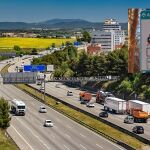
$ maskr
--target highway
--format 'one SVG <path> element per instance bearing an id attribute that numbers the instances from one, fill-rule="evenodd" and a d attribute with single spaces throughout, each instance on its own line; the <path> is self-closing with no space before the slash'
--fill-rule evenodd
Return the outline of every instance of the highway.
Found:
<path id="1" fill-rule="evenodd" d="M 47 93 L 58 98 L 59 98 L 64 101 L 78 107 L 91 113 L 97 116 L 98 116 L 101 111 L 103 110 L 103 106 L 99 104 L 95 103 L 95 108 L 89 108 L 84 105 L 81 105 L 79 101 L 79 92 L 81 92 L 82 91 L 78 88 L 72 88 L 62 84 L 62 83 L 53 82 L 49 82 L 47 83 L 46 84 L 46 93 Z M 125 124 L 123 121 L 126 116 L 127 115 L 123 115 L 113 114 L 109 113 L 109 118 L 105 118 L 108 120 L 113 123 L 130 131 L 132 131 L 132 128 L 136 125 L 142 125 L 144 127 L 145 133 L 138 136 L 141 136 L 150 140 L 150 120 L 148 120 L 148 123 L 143 123 Z M 21 63 L 22 62 L 18 62 L 17 64 L 11 66 L 9 69 L 10 72 L 14 72 L 15 66 L 16 65 L 20 65 Z M 73 96 L 67 96 L 67 91 L 69 90 L 73 92 Z M 35 84 L 30 85 L 38 89 L 41 87 Z M 24 62 L 26 64 L 30 64 L 30 62 L 27 58 Z M 94 95 L 92 99 L 94 103 L 95 102 L 95 98 Z M 59 88 L 56 88 L 56 84 L 59 84 Z M 48 76 L 47 77 L 48 79 Z"/>
<path id="2" fill-rule="evenodd" d="M 102 137 L 88 129 L 82 126 L 52 109 L 46 106 L 45 106 L 47 109 L 47 113 L 43 114 L 42 114 L 38 112 L 39 108 L 39 106 L 43 104 L 15 87 L 12 85 L 0 85 L 0 97 L 5 97 L 3 98 L 7 99 L 10 103 L 12 99 L 19 99 L 25 102 L 27 108 L 25 116 L 16 116 L 12 115 L 11 125 L 10 126 L 7 130 L 9 134 L 17 144 L 21 150 L 100 150 L 104 149 L 111 150 L 122 150 L 124 149 Z M 47 128 L 43 126 L 45 119 L 50 119 L 54 123 L 54 127 L 50 128 Z M 0 68 L 5 65 L 4 64 L 0 64 Z"/>
<path id="3" fill-rule="evenodd" d="M 80 104 L 79 97 L 79 92 L 81 92 L 81 90 L 77 88 L 72 88 L 62 84 L 63 83 L 52 82 L 48 82 L 50 83 L 46 83 L 46 93 L 47 93 L 58 98 L 59 98 L 64 101 L 78 107 L 91 113 L 97 116 L 98 116 L 101 111 L 103 111 L 103 106 L 99 104 L 95 103 L 95 107 L 93 108 L 89 108 L 85 106 L 87 105 Z M 113 114 L 109 113 L 109 118 L 103 118 L 107 120 L 108 120 L 113 123 L 118 125 L 130 131 L 132 131 L 132 128 L 136 125 L 142 125 L 144 127 L 145 131 L 146 132 L 142 135 L 140 135 L 150 140 L 150 120 L 148 120 L 148 123 L 143 123 L 125 124 L 123 121 L 126 116 L 126 115 Z M 73 96 L 67 96 L 67 92 L 68 90 L 73 92 Z M 38 90 L 40 86 L 34 84 L 34 85 L 31 86 L 35 86 Z M 92 101 L 95 102 L 95 98 L 93 95 Z M 59 88 L 56 87 L 56 84 L 59 84 Z"/>
<path id="4" fill-rule="evenodd" d="M 62 100 L 71 104 L 87 111 L 97 116 L 98 116 L 101 111 L 103 110 L 103 106 L 99 104 L 95 103 L 95 107 L 93 108 L 89 108 L 84 105 L 81 105 L 79 101 L 79 93 L 81 90 L 77 88 L 71 88 L 62 84 L 62 83 L 53 82 L 49 82 L 47 83 L 46 84 L 46 93 L 50 94 L 51 95 L 61 99 Z M 150 140 L 150 120 L 148 120 L 148 123 L 143 123 L 125 124 L 123 121 L 126 116 L 126 115 L 109 114 L 109 118 L 105 118 L 108 120 L 113 123 L 130 131 L 132 131 L 132 128 L 136 125 L 142 125 L 144 127 L 145 131 L 145 133 L 138 136 L 141 136 Z M 69 90 L 73 92 L 73 96 L 69 97 L 66 95 L 68 90 Z M 15 65 L 14 65 L 12 65 L 9 69 L 10 72 L 13 72 L 15 68 Z M 41 87 L 35 84 L 30 85 L 38 89 Z M 27 58 L 24 62 L 26 64 L 30 64 L 30 62 Z M 59 88 L 56 88 L 56 84 L 59 84 Z M 95 97 L 92 98 L 93 102 L 95 102 Z M 19 61 L 17 65 L 19 65 L 22 63 L 20 62 Z"/>

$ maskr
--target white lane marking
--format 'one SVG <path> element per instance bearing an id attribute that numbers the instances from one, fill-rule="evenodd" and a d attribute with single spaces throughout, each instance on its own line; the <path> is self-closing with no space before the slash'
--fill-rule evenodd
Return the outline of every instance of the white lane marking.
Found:
<path id="1" fill-rule="evenodd" d="M 43 140 L 40 139 L 38 135 L 34 134 L 30 128 L 26 126 L 25 127 L 31 132 L 29 133 L 33 133 L 31 134 L 38 139 L 48 150 L 50 148 L 45 144 Z M 22 121 L 20 119 L 16 118 L 16 120 L 17 120 L 22 124 L 24 125 Z"/>
<path id="2" fill-rule="evenodd" d="M 99 147 L 102 149 L 104 148 L 98 144 L 95 145 Z"/>
<path id="3" fill-rule="evenodd" d="M 87 150 L 87 148 L 81 144 L 80 145 L 83 149 Z"/>
<path id="4" fill-rule="evenodd" d="M 85 137 L 86 137 L 86 136 L 80 133 L 80 136 Z"/>
<path id="5" fill-rule="evenodd" d="M 65 144 L 64 147 L 68 150 L 70 150 Z"/>
<path id="6" fill-rule="evenodd" d="M 11 126 L 15 131 L 24 141 L 30 148 L 32 150 L 34 150 L 31 146 L 25 139 L 16 129 L 12 124 Z"/>
<path id="7" fill-rule="evenodd" d="M 71 136 L 67 134 L 64 134 L 69 138 L 71 138 Z"/>

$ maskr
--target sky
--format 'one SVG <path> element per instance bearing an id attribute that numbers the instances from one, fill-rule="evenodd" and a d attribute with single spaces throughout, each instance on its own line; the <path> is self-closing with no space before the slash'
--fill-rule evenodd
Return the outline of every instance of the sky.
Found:
<path id="1" fill-rule="evenodd" d="M 82 19 L 93 22 L 101 22 L 105 20 L 107 18 L 112 18 L 116 19 L 120 22 L 127 22 L 128 12 L 128 8 L 146 8 L 149 6 L 150 9 L 150 0 L 0 0 L 0 22 L 8 21 L 11 22 L 39 22 L 48 20 L 56 18 L 65 19 Z"/>

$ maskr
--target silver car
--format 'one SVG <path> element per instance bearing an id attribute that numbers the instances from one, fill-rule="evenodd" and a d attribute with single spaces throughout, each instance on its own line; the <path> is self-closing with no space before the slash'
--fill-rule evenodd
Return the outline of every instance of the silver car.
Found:
<path id="1" fill-rule="evenodd" d="M 45 120 L 44 125 L 46 127 L 53 127 L 53 124 L 51 120 Z"/>

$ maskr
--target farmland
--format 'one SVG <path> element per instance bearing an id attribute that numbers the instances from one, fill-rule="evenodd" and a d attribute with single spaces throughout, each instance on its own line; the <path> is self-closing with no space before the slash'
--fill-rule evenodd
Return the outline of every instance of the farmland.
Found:
<path id="1" fill-rule="evenodd" d="M 46 39 L 42 38 L 44 39 L 40 38 L 0 38 L 0 47 L 1 51 L 3 49 L 13 49 L 14 45 L 18 45 L 21 48 L 34 48 L 41 49 L 45 48 L 50 47 L 52 43 L 55 43 L 56 47 L 59 46 L 61 46 L 62 43 L 66 43 L 66 41 L 74 42 L 73 41 L 75 40 L 73 39 Z"/>

